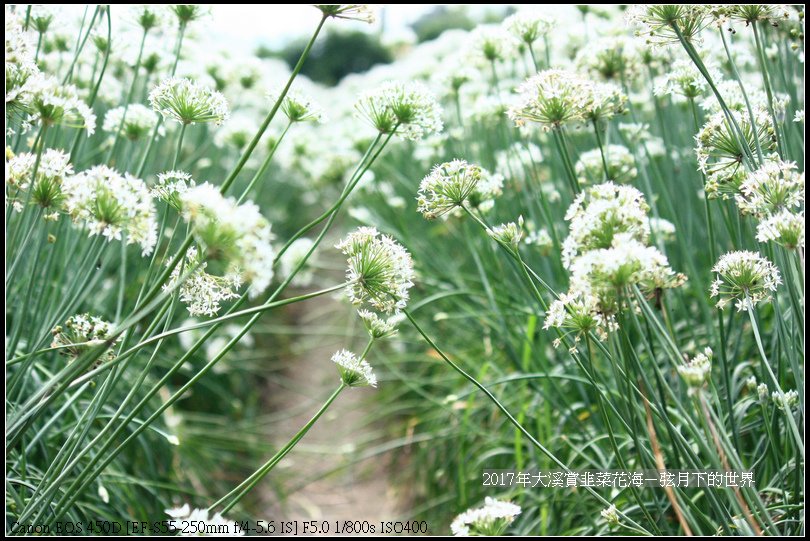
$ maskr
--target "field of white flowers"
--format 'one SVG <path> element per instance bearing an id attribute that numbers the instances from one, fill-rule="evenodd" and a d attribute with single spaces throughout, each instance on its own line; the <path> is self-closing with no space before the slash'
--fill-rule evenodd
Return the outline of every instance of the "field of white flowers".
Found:
<path id="1" fill-rule="evenodd" d="M 396 59 L 326 87 L 300 73 L 326 34 L 376 17 L 374 5 L 312 5 L 318 16 L 296 65 L 215 48 L 201 38 L 218 20 L 202 5 L 86 5 L 78 18 L 52 6 L 17 5 L 6 8 L 6 532 L 13 534 L 106 533 L 209 534 L 294 533 L 284 507 L 300 488 L 371 460 L 393 491 L 359 497 L 348 523 L 319 509 L 307 517 L 317 533 L 501 535 L 798 535 L 804 533 L 804 7 L 799 5 L 589 5 L 510 10 L 500 20 L 397 48 Z M 654 472 L 661 484 L 569 483 L 585 472 Z M 676 480 L 687 470 L 727 482 L 685 486 Z M 390 499 L 391 516 L 373 516 L 371 499 Z"/>

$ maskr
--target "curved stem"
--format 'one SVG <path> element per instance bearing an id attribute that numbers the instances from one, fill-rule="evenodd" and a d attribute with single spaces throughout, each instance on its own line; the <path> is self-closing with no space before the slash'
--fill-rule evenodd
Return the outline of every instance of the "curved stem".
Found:
<path id="1" fill-rule="evenodd" d="M 236 165 L 232 171 L 223 183 L 220 189 L 221 193 L 225 194 L 231 186 L 239 174 L 280 107 L 293 82 L 302 68 L 328 16 L 324 14 L 311 38 L 307 44 L 291 74 L 285 86 L 279 95 L 274 105 L 262 123 L 259 129 L 244 151 Z"/>
<path id="2" fill-rule="evenodd" d="M 279 463 L 295 446 L 307 433 L 311 428 L 326 411 L 345 388 L 345 383 L 340 384 L 311 419 L 295 434 L 296 435 L 272 457 L 255 472 L 227 494 L 213 504 L 208 509 L 208 513 L 212 512 L 226 501 L 230 501 L 222 508 L 222 513 L 227 513 Z"/>
<path id="3" fill-rule="evenodd" d="M 443 352 L 418 324 L 408 310 L 403 310 L 404 314 L 417 331 L 428 344 L 448 365 L 476 387 L 500 410 L 514 427 L 559 468 L 571 472 L 570 468 L 553 454 L 528 431 L 502 404 L 487 388 L 446 356 Z M 608 507 L 611 503 L 597 493 L 593 488 L 586 486 L 584 488 L 600 502 Z M 618 511 L 628 523 L 649 535 L 651 534 L 619 510 Z"/>

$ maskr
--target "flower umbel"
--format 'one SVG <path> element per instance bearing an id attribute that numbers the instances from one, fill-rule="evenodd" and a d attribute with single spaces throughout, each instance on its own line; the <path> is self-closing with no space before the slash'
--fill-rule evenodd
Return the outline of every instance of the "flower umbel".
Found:
<path id="1" fill-rule="evenodd" d="M 149 100 L 153 109 L 165 118 L 171 118 L 182 124 L 189 124 L 211 122 L 220 125 L 229 118 L 230 113 L 227 101 L 221 93 L 186 78 L 171 77 L 163 81 L 152 90 L 149 95 Z"/>
<path id="2" fill-rule="evenodd" d="M 157 182 L 151 187 L 150 192 L 153 197 L 167 203 L 175 209 L 179 211 L 181 207 L 180 196 L 196 185 L 190 174 L 182 171 L 166 171 L 157 175 Z"/>
<path id="3" fill-rule="evenodd" d="M 6 181 L 10 188 L 14 188 L 20 191 L 31 190 L 31 202 L 47 209 L 59 207 L 63 201 L 62 184 L 65 178 L 73 174 L 73 168 L 69 162 L 70 156 L 59 149 L 47 149 L 42 155 L 36 173 L 36 178 L 32 179 L 36 158 L 35 154 L 27 153 L 19 154 L 8 160 Z"/>
<path id="4" fill-rule="evenodd" d="M 741 212 L 763 218 L 778 213 L 783 210 L 796 210 L 804 201 L 805 178 L 803 173 L 798 173 L 796 162 L 787 162 L 779 160 L 767 160 L 759 169 L 749 174 L 739 187 L 739 192 L 736 196 L 736 200 Z"/>
<path id="5" fill-rule="evenodd" d="M 183 279 L 179 289 L 179 300 L 187 305 L 187 310 L 191 316 L 215 316 L 218 312 L 222 301 L 234 299 L 239 297 L 237 292 L 241 284 L 241 279 L 238 273 L 234 273 L 218 276 L 206 273 L 205 269 L 208 263 L 200 261 L 196 247 L 191 247 L 187 250 L 184 264 L 175 266 L 169 280 L 163 287 L 164 291 L 171 291 L 176 285 L 178 280 Z"/>
<path id="6" fill-rule="evenodd" d="M 797 213 L 792 212 L 788 210 L 784 210 L 776 214 L 770 216 L 761 222 L 757 228 L 757 240 L 760 242 L 774 242 L 784 247 L 789 250 L 804 249 L 805 245 L 805 218 L 804 211 Z"/>
<path id="7" fill-rule="evenodd" d="M 482 176 L 482 170 L 479 166 L 458 159 L 442 164 L 436 165 L 426 177 L 421 181 L 417 197 L 418 210 L 426 219 L 434 219 L 463 205 L 467 199 L 477 188 Z"/>
<path id="8" fill-rule="evenodd" d="M 355 387 L 369 386 L 373 387 L 377 387 L 377 380 L 369 363 L 363 359 L 359 359 L 356 355 L 344 349 L 337 352 L 332 356 L 332 360 L 338 367 L 340 374 L 341 380 L 346 386 Z"/>
<path id="9" fill-rule="evenodd" d="M 273 236 L 269 222 L 263 217 L 258 207 L 250 201 L 240 205 L 232 198 L 222 196 L 218 188 L 205 182 L 190 189 L 179 195 L 183 219 L 191 225 L 191 230 L 196 240 L 204 249 L 206 259 L 218 262 L 225 267 L 224 276 L 239 275 L 244 282 L 250 284 L 249 294 L 251 298 L 255 298 L 269 286 L 273 277 L 273 264 L 275 253 L 271 243 Z"/>
<path id="10" fill-rule="evenodd" d="M 413 265 L 410 254 L 392 238 L 386 235 L 381 235 L 376 229 L 368 227 L 360 227 L 335 246 L 348 257 L 347 284 L 347 294 L 352 303 L 358 306 L 368 305 L 376 310 L 388 313 L 397 312 L 406 306 L 409 296 L 408 291 L 413 284 Z"/>
<path id="11" fill-rule="evenodd" d="M 71 362 L 90 349 L 104 343 L 111 338 L 113 328 L 112 324 L 88 313 L 74 315 L 68 318 L 63 325 L 58 325 L 51 330 L 53 337 L 51 347 L 60 347 L 60 353 L 70 357 L 67 362 Z M 95 363 L 97 365 L 115 358 L 116 354 L 112 349 L 108 349 Z M 120 341 L 120 336 L 107 345 L 111 348 L 116 343 Z"/>
<path id="12" fill-rule="evenodd" d="M 121 240 L 124 233 L 128 244 L 136 243 L 141 246 L 144 256 L 151 253 L 157 238 L 157 227 L 154 204 L 146 184 L 128 173 L 121 174 L 102 164 L 65 179 L 63 183 L 63 192 L 66 198 L 65 207 L 75 222 L 83 222 L 87 227 L 91 235 L 102 235 L 108 240 Z"/>
<path id="13" fill-rule="evenodd" d="M 376 89 L 365 94 L 355 106 L 359 113 L 364 117 L 382 134 L 395 133 L 406 140 L 418 140 L 442 129 L 441 109 L 434 96 L 425 86 L 417 82 L 406 83 L 389 82 Z"/>
<path id="14" fill-rule="evenodd" d="M 768 302 L 772 294 L 781 282 L 780 274 L 775 265 L 757 253 L 749 251 L 735 251 L 722 255 L 711 271 L 717 274 L 717 278 L 711 285 L 710 293 L 712 297 L 718 297 L 717 307 L 722 309 L 733 300 L 738 311 L 753 309 L 758 302 Z"/>
<path id="15" fill-rule="evenodd" d="M 457 516 L 451 524 L 451 530 L 454 536 L 470 536 L 474 535 L 497 536 L 503 535 L 508 527 L 521 512 L 520 506 L 504 501 L 486 497 L 484 507 L 470 509 Z"/>
<path id="16" fill-rule="evenodd" d="M 367 330 L 371 338 L 376 339 L 384 338 L 396 334 L 397 316 L 384 319 L 374 312 L 367 310 L 358 310 L 358 314 Z"/>
<path id="17" fill-rule="evenodd" d="M 122 106 L 111 109 L 105 115 L 102 127 L 103 131 L 113 134 L 120 129 L 120 134 L 131 141 L 136 141 L 146 137 L 154 129 L 158 122 L 158 117 L 156 113 L 144 105 L 138 104 L 130 104 L 128 107 Z M 162 135 L 166 132 L 161 125 L 157 135 Z"/>
<path id="18" fill-rule="evenodd" d="M 370 9 L 369 5 L 315 5 L 325 16 L 335 18 L 350 20 L 355 20 L 372 24 L 375 20 L 374 12 Z"/>
<path id="19" fill-rule="evenodd" d="M 58 125 L 86 130 L 88 137 L 94 133 L 96 124 L 96 117 L 90 108 L 79 97 L 76 87 L 72 85 L 65 85 L 53 76 L 41 74 L 36 74 L 28 79 L 25 85 L 26 100 L 23 106 L 29 113 L 27 124 L 40 123 L 48 127 Z"/>
<path id="20" fill-rule="evenodd" d="M 546 129 L 558 128 L 564 124 L 582 119 L 583 108 L 589 97 L 588 88 L 589 82 L 574 72 L 553 69 L 543 71 L 525 81 L 518 89 L 518 102 L 507 111 L 508 116 L 518 125 L 524 124 L 526 120 L 539 123 Z"/>
<path id="21" fill-rule="evenodd" d="M 692 359 L 677 368 L 679 375 L 682 377 L 689 387 L 696 388 L 702 387 L 711 375 L 711 362 L 713 355 L 712 349 L 707 347 L 705 350 L 697 355 Z"/>
<path id="22" fill-rule="evenodd" d="M 569 294 L 563 294 L 549 306 L 544 323 L 544 329 L 557 328 L 567 330 L 565 334 L 574 332 L 574 347 L 587 333 L 594 332 L 600 340 L 606 340 L 609 332 L 617 330 L 618 325 L 613 315 L 602 313 L 599 300 L 596 296 L 579 291 L 575 291 Z M 557 346 L 561 343 L 561 339 L 557 339 L 553 345 Z"/>

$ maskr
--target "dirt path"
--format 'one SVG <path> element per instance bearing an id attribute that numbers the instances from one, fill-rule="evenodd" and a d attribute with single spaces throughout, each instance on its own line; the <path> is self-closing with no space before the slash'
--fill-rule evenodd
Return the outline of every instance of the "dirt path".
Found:
<path id="1" fill-rule="evenodd" d="M 375 406 L 374 389 L 368 388 L 345 389 L 328 411 L 277 468 L 286 492 L 286 498 L 267 487 L 261 494 L 258 508 L 268 510 L 267 516 L 286 521 L 328 520 L 334 528 L 335 521 L 368 521 L 373 524 L 397 518 L 400 498 L 395 487 L 388 480 L 388 457 L 381 455 L 362 461 L 355 461 L 363 447 L 358 442 L 380 439 L 379 425 L 369 424 L 369 410 Z M 273 383 L 268 390 L 270 402 L 281 420 L 272 428 L 277 435 L 275 443 L 281 446 L 305 424 L 334 390 L 340 380 L 337 371 L 330 359 L 335 351 L 364 340 L 359 334 L 364 331 L 345 302 L 325 297 L 315 305 L 309 303 L 305 310 L 295 314 L 295 330 L 301 334 L 295 340 L 293 349 L 301 352 L 290 359 L 278 383 Z M 307 336 L 309 330 L 318 328 L 317 338 Z M 334 332 L 323 333 L 326 328 Z M 351 334 L 357 337 L 352 343 Z"/>

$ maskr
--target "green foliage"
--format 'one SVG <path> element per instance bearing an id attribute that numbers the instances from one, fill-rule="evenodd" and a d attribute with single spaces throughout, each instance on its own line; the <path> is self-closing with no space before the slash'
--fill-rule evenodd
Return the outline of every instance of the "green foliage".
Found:
<path id="1" fill-rule="evenodd" d="M 378 64 L 390 63 L 393 59 L 391 51 L 383 45 L 378 35 L 370 32 L 337 30 L 327 32 L 321 41 L 312 48 L 307 64 L 302 68 L 302 73 L 314 81 L 330 86 L 334 86 L 347 75 L 354 73 L 361 73 Z M 258 53 L 259 57 L 275 56 L 281 58 L 292 68 L 298 60 L 306 44 L 306 41 L 294 41 L 279 51 L 272 52 L 261 48 Z"/>

